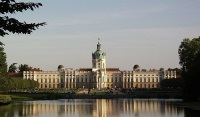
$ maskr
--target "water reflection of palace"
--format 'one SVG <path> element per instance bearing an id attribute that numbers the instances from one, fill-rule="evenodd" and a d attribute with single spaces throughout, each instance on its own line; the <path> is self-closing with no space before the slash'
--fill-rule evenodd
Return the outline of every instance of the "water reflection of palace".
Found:
<path id="1" fill-rule="evenodd" d="M 103 117 L 113 116 L 117 117 L 121 116 L 132 115 L 138 117 L 141 115 L 150 117 L 159 116 L 158 114 L 167 115 L 165 114 L 170 113 L 170 116 L 175 116 L 179 115 L 183 113 L 183 109 L 180 110 L 175 107 L 171 102 L 172 101 L 157 100 L 149 99 L 151 100 L 145 99 L 133 99 L 135 100 L 121 99 L 112 100 L 106 99 L 100 99 L 92 100 L 83 99 L 79 100 L 67 100 L 47 101 L 31 101 L 23 102 L 22 105 L 22 111 L 20 115 L 21 116 L 27 116 L 36 115 L 34 116 L 40 115 L 47 114 L 51 115 L 49 117 L 53 116 L 55 117 L 70 116 L 77 117 L 82 116 Z"/>

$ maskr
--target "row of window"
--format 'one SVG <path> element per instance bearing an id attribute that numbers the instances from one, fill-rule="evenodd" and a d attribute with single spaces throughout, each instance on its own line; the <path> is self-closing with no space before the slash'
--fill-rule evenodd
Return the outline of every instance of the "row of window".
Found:
<path id="1" fill-rule="evenodd" d="M 58 84 L 61 80 L 61 82 L 65 82 L 64 81 L 64 79 L 49 79 L 51 78 L 47 79 L 43 79 L 41 78 L 36 80 L 41 83 L 51 83 L 49 82 L 56 83 L 57 82 Z M 76 79 L 73 79 L 69 78 L 71 79 L 66 79 L 65 83 L 66 82 L 91 82 L 93 81 L 92 80 L 91 78 L 88 79 L 87 77 L 86 79 L 80 78 L 82 79 L 77 78 L 76 81 L 74 80 Z M 114 81 L 112 77 L 111 79 L 107 79 L 107 82 L 122 82 L 121 78 L 120 80 L 119 78 L 118 81 L 116 77 Z M 93 82 L 97 82 L 95 78 L 95 80 Z"/>
<path id="2" fill-rule="evenodd" d="M 140 79 L 136 78 L 136 82 L 158 82 L 158 78 L 152 78 L 150 81 L 150 78 L 145 78 L 138 80 Z"/>
<path id="3" fill-rule="evenodd" d="M 137 84 L 136 83 L 135 88 L 158 88 L 158 84 Z"/>
<path id="4" fill-rule="evenodd" d="M 90 78 L 76 78 L 76 81 L 75 80 L 74 78 L 69 78 L 69 79 L 67 78 L 65 82 L 88 82 L 92 82 L 92 79 Z M 136 77 L 135 82 L 158 82 L 158 78 L 137 78 Z M 52 79 L 50 78 L 46 79 L 40 78 L 41 79 L 37 79 L 37 81 L 42 83 L 43 82 L 48 83 L 46 82 L 51 82 L 55 83 L 56 82 L 61 82 L 59 81 L 64 82 L 64 81 L 63 77 L 62 79 Z M 122 79 L 120 78 L 111 78 L 106 80 L 108 81 L 106 82 L 122 82 Z M 134 81 L 132 77 L 132 80 L 131 78 L 129 79 L 124 79 L 124 82 L 132 82 Z M 96 80 L 95 78 L 93 82 L 96 82 Z"/>
<path id="5" fill-rule="evenodd" d="M 138 76 L 158 76 L 158 74 L 154 75 L 155 74 L 149 75 L 151 74 L 147 75 L 135 75 Z M 162 76 L 161 74 L 160 76 Z"/>
<path id="6" fill-rule="evenodd" d="M 43 76 L 64 76 L 64 75 L 45 75 Z M 136 75 L 137 76 L 153 76 L 155 75 Z M 35 76 L 33 74 L 31 75 L 32 74 L 26 75 L 26 74 L 23 76 Z M 164 75 L 166 76 L 176 76 L 173 74 L 171 75 Z M 74 75 L 65 75 L 66 76 L 68 77 L 71 76 L 76 76 Z M 115 75 L 116 78 L 117 76 L 120 77 L 122 76 L 120 75 Z M 87 77 L 87 75 L 80 75 L 81 76 L 83 76 Z M 107 77 L 112 76 L 114 75 L 107 75 Z M 132 75 L 123 75 L 126 76 L 134 76 Z M 38 76 L 42 77 L 43 75 L 37 75 Z M 78 77 L 80 76 L 78 75 L 76 75 Z M 163 75 L 159 75 L 162 77 Z M 158 74 L 156 75 L 155 76 L 158 76 Z M 91 75 L 90 76 L 91 78 Z"/>

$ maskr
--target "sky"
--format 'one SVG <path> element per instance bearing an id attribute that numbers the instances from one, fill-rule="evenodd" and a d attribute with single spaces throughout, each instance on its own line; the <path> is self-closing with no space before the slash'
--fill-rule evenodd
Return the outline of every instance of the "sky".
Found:
<path id="1" fill-rule="evenodd" d="M 57 70 L 58 65 L 62 65 L 66 68 L 71 68 L 75 69 L 84 68 L 91 68 L 92 64 L 92 52 L 96 52 L 96 46 L 99 38 L 103 50 L 107 55 L 107 68 L 118 68 L 121 70 L 131 70 L 135 64 L 139 65 L 141 69 L 158 69 L 162 67 L 166 69 L 171 68 L 180 68 L 179 61 L 178 49 L 183 39 L 188 38 L 192 39 L 200 36 L 200 0 L 83 0 L 17 0 L 15 1 L 32 2 L 39 2 L 43 4 L 43 6 L 33 11 L 28 10 L 22 13 L 10 14 L 6 14 L 10 17 L 16 18 L 20 21 L 25 21 L 29 23 L 33 22 L 38 23 L 43 22 L 47 22 L 47 26 L 41 27 L 30 35 L 16 34 L 10 34 L 0 39 L 5 44 L 4 48 L 7 55 L 7 62 L 9 67 L 11 63 L 27 64 L 35 68 L 39 68 L 45 71 L 53 71 Z"/>

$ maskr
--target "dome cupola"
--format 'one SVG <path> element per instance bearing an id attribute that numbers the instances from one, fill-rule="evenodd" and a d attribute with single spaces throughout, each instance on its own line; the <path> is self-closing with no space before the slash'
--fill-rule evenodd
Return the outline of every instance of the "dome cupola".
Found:
<path id="1" fill-rule="evenodd" d="M 102 51 L 100 42 L 98 40 L 97 48 L 97 50 L 93 53 L 92 54 L 92 59 L 106 59 L 106 53 Z M 101 39 L 97 39 L 99 40 Z"/>
<path id="2" fill-rule="evenodd" d="M 64 66 L 63 65 L 59 65 L 58 67 L 58 71 L 64 71 Z"/>

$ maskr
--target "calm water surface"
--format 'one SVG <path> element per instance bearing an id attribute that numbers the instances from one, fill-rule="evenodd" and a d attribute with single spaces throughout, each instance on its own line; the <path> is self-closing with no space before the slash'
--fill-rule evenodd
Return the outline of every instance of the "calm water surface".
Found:
<path id="1" fill-rule="evenodd" d="M 170 99 L 165 100 L 159 99 L 111 99 L 92 99 L 94 100 L 88 99 L 78 99 L 70 100 L 66 99 L 66 100 L 62 99 L 64 100 L 60 100 L 32 101 L 24 101 L 12 103 L 11 105 L 5 106 L 0 107 L 0 117 L 200 117 L 200 111 L 193 110 L 182 108 L 184 107 L 177 107 L 175 103 L 179 103 L 182 100 Z"/>

